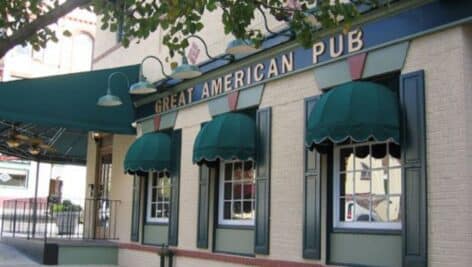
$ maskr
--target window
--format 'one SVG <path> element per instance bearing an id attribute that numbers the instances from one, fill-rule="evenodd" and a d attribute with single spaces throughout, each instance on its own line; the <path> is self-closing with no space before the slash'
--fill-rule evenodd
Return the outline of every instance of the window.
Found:
<path id="1" fill-rule="evenodd" d="M 71 70 L 75 72 L 83 71 L 87 71 L 91 69 L 92 64 L 93 42 L 94 42 L 91 36 L 85 33 L 81 33 L 72 37 L 72 61 Z"/>
<path id="2" fill-rule="evenodd" d="M 153 222 L 168 223 L 169 216 L 171 185 L 171 180 L 168 172 L 153 172 L 149 177 L 148 181 L 147 222 Z"/>
<path id="3" fill-rule="evenodd" d="M 14 169 L 2 169 L 4 168 L 0 169 L 0 186 L 4 186 L 22 188 L 26 188 L 27 186 L 28 170 Z"/>
<path id="4" fill-rule="evenodd" d="M 255 205 L 255 173 L 253 161 L 226 161 L 221 163 L 219 189 L 219 224 L 228 225 L 254 225 Z"/>
<path id="5" fill-rule="evenodd" d="M 393 143 L 370 142 L 366 143 L 343 145 L 335 147 L 334 152 L 334 221 L 335 227 L 348 228 L 391 229 L 401 229 L 401 177 L 402 169 L 400 157 L 400 147 Z"/>

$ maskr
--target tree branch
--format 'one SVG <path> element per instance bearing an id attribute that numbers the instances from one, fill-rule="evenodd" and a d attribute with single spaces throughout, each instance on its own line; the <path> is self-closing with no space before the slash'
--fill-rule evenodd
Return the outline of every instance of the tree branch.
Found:
<path id="1" fill-rule="evenodd" d="M 75 9 L 75 8 L 83 6 L 91 3 L 91 0 L 67 0 L 67 1 L 45 14 L 40 16 L 32 22 L 24 25 L 23 27 L 15 31 L 12 35 L 0 40 L 0 59 L 11 49 L 17 45 L 21 44 L 41 29 L 42 29 L 53 23 L 57 22 L 59 19 Z"/>

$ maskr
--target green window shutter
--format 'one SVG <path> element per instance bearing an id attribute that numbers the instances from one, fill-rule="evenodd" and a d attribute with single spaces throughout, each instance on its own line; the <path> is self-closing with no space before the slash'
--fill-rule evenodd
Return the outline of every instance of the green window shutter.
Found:
<path id="1" fill-rule="evenodd" d="M 269 240 L 270 200 L 270 179 L 271 135 L 271 107 L 258 110 L 257 115 L 256 156 L 256 201 L 255 224 L 255 254 L 269 254 Z"/>
<path id="2" fill-rule="evenodd" d="M 320 171 L 320 156 L 314 148 L 312 152 L 304 146 L 304 197 L 303 240 L 303 257 L 309 259 L 320 259 L 321 255 L 320 251 L 321 249 L 321 192 Z M 306 134 L 308 118 L 311 112 L 319 98 L 319 95 L 305 99 L 305 134 Z"/>
<path id="3" fill-rule="evenodd" d="M 426 145 L 425 114 L 424 70 L 401 75 L 400 80 L 400 101 L 402 113 L 402 157 L 404 165 L 403 177 L 402 181 L 403 185 L 403 213 L 402 227 L 403 255 L 403 266 L 410 267 L 423 266 L 427 266 L 427 230 L 426 175 Z"/>
<path id="4" fill-rule="evenodd" d="M 198 209 L 197 242 L 197 248 L 208 248 L 209 219 L 209 214 L 210 180 L 210 169 L 204 164 L 202 164 L 199 169 L 199 194 Z"/>
<path id="5" fill-rule="evenodd" d="M 134 175 L 133 179 L 132 208 L 131 234 L 131 241 L 139 241 L 139 231 L 140 209 L 140 197 L 141 179 L 138 175 Z"/>
<path id="6" fill-rule="evenodd" d="M 171 173 L 170 171 L 172 182 L 171 193 L 170 212 L 169 216 L 168 239 L 168 244 L 172 246 L 177 246 L 178 242 L 178 230 L 179 208 L 179 196 L 180 174 L 181 145 L 181 130 L 176 130 L 172 132 L 172 144 Z"/>

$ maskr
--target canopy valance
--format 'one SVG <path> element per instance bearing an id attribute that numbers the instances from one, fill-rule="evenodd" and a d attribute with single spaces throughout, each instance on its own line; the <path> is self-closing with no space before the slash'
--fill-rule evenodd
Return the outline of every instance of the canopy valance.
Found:
<path id="1" fill-rule="evenodd" d="M 235 159 L 244 160 L 255 159 L 256 126 L 255 121 L 250 115 L 239 113 L 226 113 L 216 117 L 202 127 L 195 140 L 193 152 L 193 163 L 212 162 L 218 160 L 231 160 Z"/>
<path id="2" fill-rule="evenodd" d="M 171 162 L 171 136 L 167 133 L 157 132 L 155 133 L 147 133 L 135 140 L 135 141 L 129 148 L 126 154 L 124 162 L 124 169 L 126 173 L 134 174 L 139 173 L 146 173 L 152 171 L 170 170 Z"/>
<path id="3" fill-rule="evenodd" d="M 400 139 L 399 112 L 399 106 L 397 96 L 393 91 L 382 85 L 370 82 L 355 81 L 337 87 L 322 95 L 311 112 L 308 119 L 305 145 L 311 149 L 320 145 L 329 143 L 338 144 L 347 141 L 357 142 L 374 141 L 392 141 L 398 144 Z"/>

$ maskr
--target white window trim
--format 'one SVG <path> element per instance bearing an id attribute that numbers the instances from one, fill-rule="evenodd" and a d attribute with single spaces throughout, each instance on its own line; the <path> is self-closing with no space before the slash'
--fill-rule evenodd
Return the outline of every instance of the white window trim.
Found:
<path id="1" fill-rule="evenodd" d="M 17 175 L 24 175 L 25 177 L 25 184 L 23 185 L 17 186 L 19 185 L 0 185 L 0 189 L 1 188 L 16 190 L 27 190 L 29 186 L 30 182 L 29 180 L 30 178 L 28 169 L 24 169 L 6 168 L 0 168 L 0 173 L 12 174 Z"/>
<path id="2" fill-rule="evenodd" d="M 221 160 L 220 163 L 219 187 L 218 198 L 218 223 L 219 225 L 242 226 L 254 226 L 255 224 L 255 217 L 250 220 L 224 219 L 224 187 L 225 163 L 232 163 L 241 161 L 239 160 L 235 160 L 225 161 Z"/>
<path id="3" fill-rule="evenodd" d="M 345 222 L 339 221 L 340 215 L 339 201 L 340 195 L 339 186 L 340 188 L 340 168 L 339 164 L 340 158 L 340 149 L 347 147 L 351 147 L 363 145 L 371 145 L 378 144 L 386 142 L 366 142 L 353 145 L 353 144 L 334 146 L 333 161 L 333 166 L 334 170 L 333 173 L 334 177 L 333 185 L 334 189 L 333 196 L 333 224 L 334 228 L 360 229 L 367 230 L 401 230 L 402 228 L 401 222 L 398 223 L 394 222 L 374 222 L 376 223 L 368 222 Z M 403 167 L 400 168 L 403 169 Z"/>
<path id="4" fill-rule="evenodd" d="M 153 176 L 154 172 L 150 172 L 148 175 L 147 195 L 147 205 L 146 210 L 147 208 L 146 215 L 146 222 L 151 223 L 167 223 L 169 222 L 169 218 L 154 218 L 149 215 L 151 215 L 152 199 L 152 184 Z"/>

